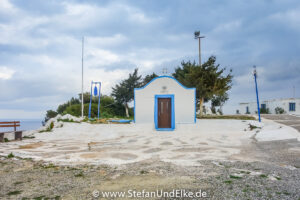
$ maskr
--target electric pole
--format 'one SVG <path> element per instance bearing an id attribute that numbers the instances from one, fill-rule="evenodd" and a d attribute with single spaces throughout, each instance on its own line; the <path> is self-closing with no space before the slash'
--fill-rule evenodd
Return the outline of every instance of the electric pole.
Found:
<path id="1" fill-rule="evenodd" d="M 194 34 L 195 39 L 198 39 L 199 41 L 199 66 L 201 66 L 201 39 L 204 38 L 205 38 L 205 36 L 201 36 L 200 33 L 200 31 L 195 31 Z"/>
<path id="2" fill-rule="evenodd" d="M 84 71 L 83 69 L 84 55 L 84 37 L 82 37 L 82 81 L 81 96 L 81 116 L 83 119 L 84 109 L 83 94 L 83 75 Z"/>

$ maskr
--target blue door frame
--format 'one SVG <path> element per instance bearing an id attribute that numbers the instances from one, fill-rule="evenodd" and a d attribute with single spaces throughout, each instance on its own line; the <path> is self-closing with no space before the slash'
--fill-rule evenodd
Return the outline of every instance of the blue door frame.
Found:
<path id="1" fill-rule="evenodd" d="M 175 118 L 174 101 L 174 95 L 172 94 L 168 94 L 170 95 L 155 95 L 155 99 L 154 114 L 155 129 L 159 131 L 173 131 L 175 128 Z M 157 111 L 158 107 L 158 98 L 171 98 L 171 128 L 158 128 L 158 115 L 157 117 L 158 113 Z"/>

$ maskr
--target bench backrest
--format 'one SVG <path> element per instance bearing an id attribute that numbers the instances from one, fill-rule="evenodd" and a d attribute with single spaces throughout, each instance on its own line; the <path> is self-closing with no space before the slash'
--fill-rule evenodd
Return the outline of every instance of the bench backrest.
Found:
<path id="1" fill-rule="evenodd" d="M 14 127 L 14 131 L 16 131 L 16 127 L 20 127 L 20 121 L 10 121 L 8 122 L 0 122 L 0 127 Z"/>

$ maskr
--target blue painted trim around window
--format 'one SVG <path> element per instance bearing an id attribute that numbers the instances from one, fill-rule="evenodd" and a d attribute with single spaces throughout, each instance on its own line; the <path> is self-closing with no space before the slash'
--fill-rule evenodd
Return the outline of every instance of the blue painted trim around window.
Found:
<path id="1" fill-rule="evenodd" d="M 289 111 L 296 111 L 296 103 L 292 102 L 290 102 L 289 105 Z"/>
<path id="2" fill-rule="evenodd" d="M 175 128 L 175 111 L 174 106 L 175 108 L 174 101 L 174 94 L 169 94 L 167 95 L 155 95 L 154 112 L 154 117 L 155 129 L 158 131 L 173 131 Z M 158 128 L 157 107 L 158 109 L 157 101 L 158 103 L 158 98 L 171 98 L 171 128 Z"/>

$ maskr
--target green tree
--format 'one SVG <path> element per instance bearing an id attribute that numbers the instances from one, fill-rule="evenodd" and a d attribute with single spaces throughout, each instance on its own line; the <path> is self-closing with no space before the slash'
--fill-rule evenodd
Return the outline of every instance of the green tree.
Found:
<path id="1" fill-rule="evenodd" d="M 141 82 L 141 87 L 145 86 L 147 84 L 153 79 L 159 76 L 153 72 L 152 74 L 148 75 L 146 75 L 143 79 L 142 84 Z"/>
<path id="2" fill-rule="evenodd" d="M 222 108 L 225 103 L 229 98 L 227 93 L 222 94 L 224 95 L 217 95 L 213 96 L 213 98 L 211 100 L 211 109 L 213 113 L 216 113 L 215 107 L 219 106 L 220 107 L 219 111 L 220 109 L 220 114 L 224 113 L 222 112 Z"/>
<path id="3" fill-rule="evenodd" d="M 141 86 L 141 76 L 138 75 L 138 69 L 136 68 L 132 74 L 129 74 L 129 76 L 127 79 L 123 80 L 118 84 L 116 84 L 116 86 L 112 88 L 112 94 L 111 94 L 115 99 L 117 102 L 122 104 L 125 106 L 126 116 L 129 117 L 129 108 L 128 103 L 132 101 L 134 97 L 134 88 L 137 88 Z"/>
<path id="4" fill-rule="evenodd" d="M 175 73 L 173 73 L 173 77 L 177 79 L 180 82 L 187 87 L 196 87 L 196 94 L 197 104 L 199 103 L 200 114 L 203 115 L 203 104 L 215 96 L 222 96 L 231 88 L 233 75 L 231 74 L 232 70 L 226 75 L 224 75 L 226 68 L 220 68 L 220 64 L 216 64 L 216 56 L 211 56 L 207 61 L 200 66 L 190 62 L 190 61 L 181 63 L 182 66 L 175 69 Z"/>
<path id="5" fill-rule="evenodd" d="M 80 103 L 79 99 L 72 97 L 70 100 L 65 103 L 62 104 L 58 106 L 57 111 L 58 114 L 62 114 L 66 109 L 67 107 L 75 104 L 80 104 Z"/>
<path id="6" fill-rule="evenodd" d="M 285 113 L 284 109 L 280 107 L 276 107 L 275 110 L 276 115 L 277 114 L 281 114 Z"/>
<path id="7" fill-rule="evenodd" d="M 52 118 L 56 117 L 58 113 L 55 111 L 51 110 L 47 110 L 45 120 L 46 123 L 50 118 Z"/>

